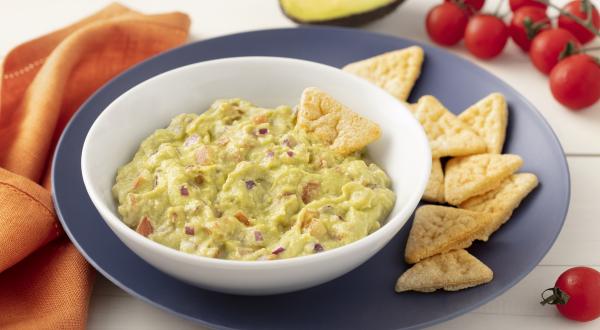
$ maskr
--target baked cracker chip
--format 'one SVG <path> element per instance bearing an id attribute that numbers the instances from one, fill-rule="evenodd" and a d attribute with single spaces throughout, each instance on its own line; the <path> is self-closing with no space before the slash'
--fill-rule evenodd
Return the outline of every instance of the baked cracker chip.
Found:
<path id="1" fill-rule="evenodd" d="M 453 250 L 469 247 L 475 239 L 479 237 L 483 229 L 490 225 L 492 218 L 490 214 L 444 206 L 432 205 L 424 205 L 417 209 L 405 250 L 405 260 L 409 263 L 414 263 L 431 256 Z"/>
<path id="2" fill-rule="evenodd" d="M 429 140 L 433 159 L 448 156 L 462 156 L 486 152 L 487 147 L 484 141 L 470 128 L 449 111 L 433 96 L 422 96 L 412 112 L 422 125 Z"/>
<path id="3" fill-rule="evenodd" d="M 417 107 L 417 103 L 406 103 L 408 109 L 413 113 L 416 111 Z"/>
<path id="4" fill-rule="evenodd" d="M 445 201 L 444 196 L 444 176 L 440 159 L 438 158 L 432 160 L 432 165 L 431 172 L 427 186 L 424 193 L 422 197 L 423 200 L 431 202 L 442 203 Z"/>
<path id="5" fill-rule="evenodd" d="M 346 65 L 343 70 L 365 79 L 373 83 L 386 91 L 401 101 L 406 101 L 414 85 L 420 74 L 424 56 L 422 48 L 415 46 L 389 52 L 373 57 Z"/>
<path id="6" fill-rule="evenodd" d="M 445 184 L 445 198 L 447 202 L 453 205 L 458 205 L 470 198 L 487 192 L 499 186 L 503 180 L 515 172 L 524 163 L 519 155 L 505 154 L 482 154 L 463 157 L 451 158 L 446 164 L 444 184 Z"/>
<path id="7" fill-rule="evenodd" d="M 401 275 L 396 282 L 395 291 L 400 292 L 409 291 L 432 292 L 438 289 L 443 289 L 449 291 L 456 291 L 467 288 L 490 282 L 493 278 L 493 274 L 492 270 L 475 257 L 464 250 L 460 249 L 445 253 L 436 255 L 423 260 L 413 266 Z"/>
<path id="8" fill-rule="evenodd" d="M 381 135 L 379 126 L 370 120 L 355 113 L 326 93 L 314 87 L 309 87 L 304 90 L 302 94 L 297 117 L 297 126 L 312 134 L 330 146 L 335 151 L 344 155 L 360 150 L 370 143 L 378 139 Z"/>
<path id="9" fill-rule="evenodd" d="M 467 109 L 461 113 L 458 117 L 461 121 L 470 126 L 485 142 L 487 146 L 487 152 L 497 154 L 501 153 L 505 138 L 508 115 L 507 105 L 504 96 L 499 93 L 492 93 Z"/>
<path id="10" fill-rule="evenodd" d="M 514 210 L 518 207 L 521 202 L 538 184 L 538 179 L 534 174 L 528 173 L 521 173 L 512 175 L 503 181 L 499 187 L 484 194 L 473 197 L 460 204 L 460 208 L 493 214 L 493 221 L 482 233 L 481 239 L 486 241 L 492 233 L 493 233 L 509 220 Z"/>

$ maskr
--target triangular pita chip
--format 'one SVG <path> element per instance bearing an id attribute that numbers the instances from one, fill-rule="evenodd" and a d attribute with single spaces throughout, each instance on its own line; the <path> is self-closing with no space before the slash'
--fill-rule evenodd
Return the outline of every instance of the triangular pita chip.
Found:
<path id="1" fill-rule="evenodd" d="M 487 144 L 487 152 L 497 154 L 501 153 L 505 138 L 508 118 L 507 104 L 503 95 L 499 93 L 492 93 L 467 109 L 458 116 L 458 118 L 473 129 Z"/>
<path id="2" fill-rule="evenodd" d="M 332 149 L 341 154 L 345 155 L 362 149 L 367 145 L 380 137 L 380 129 L 378 125 L 370 120 L 355 113 L 326 93 L 314 87 L 311 87 L 304 90 L 302 94 L 297 119 L 297 125 L 301 128 L 312 134 L 320 140 L 329 145 Z"/>
<path id="3" fill-rule="evenodd" d="M 413 113 L 422 125 L 429 140 L 432 154 L 432 157 L 437 158 L 448 156 L 462 156 L 486 152 L 487 147 L 484 141 L 470 128 L 449 111 L 433 96 L 423 96 L 419 100 Z"/>
<path id="4" fill-rule="evenodd" d="M 417 107 L 417 103 L 406 103 L 407 108 L 413 113 L 415 112 Z"/>
<path id="5" fill-rule="evenodd" d="M 407 99 L 414 85 L 420 74 L 424 56 L 423 50 L 417 46 L 413 46 L 407 48 L 389 52 L 367 59 L 346 65 L 343 70 L 365 79 L 373 83 L 386 91 L 398 99 L 404 101 Z"/>
<path id="6" fill-rule="evenodd" d="M 494 221 L 484 230 L 481 239 L 486 241 L 492 233 L 496 231 L 501 226 L 508 221 L 512 214 L 513 210 L 517 208 L 521 202 L 538 184 L 538 179 L 534 174 L 528 173 L 520 173 L 512 175 L 503 181 L 499 187 L 484 194 L 473 197 L 460 204 L 461 208 L 467 209 L 480 212 L 485 212 L 493 214 Z"/>
<path id="7" fill-rule="evenodd" d="M 482 230 L 488 226 L 491 222 L 492 218 L 489 214 L 443 206 L 433 205 L 425 205 L 417 209 L 405 250 L 405 260 L 409 263 L 416 263 L 423 259 L 437 254 L 468 247 L 479 237 Z"/>
<path id="8" fill-rule="evenodd" d="M 444 185 L 445 183 L 445 198 L 447 202 L 453 205 L 458 205 L 470 198 L 487 192 L 500 186 L 501 182 L 515 172 L 523 163 L 522 159 L 518 155 L 506 154 L 483 154 L 471 156 L 452 158 L 446 163 Z"/>
<path id="9" fill-rule="evenodd" d="M 437 158 L 432 160 L 432 165 L 431 172 L 427 186 L 424 193 L 422 197 L 423 200 L 431 202 L 442 203 L 445 201 L 444 196 L 444 176 L 440 159 Z"/>
<path id="10" fill-rule="evenodd" d="M 401 275 L 396 282 L 395 291 L 400 292 L 409 291 L 432 292 L 438 289 L 443 289 L 449 291 L 455 291 L 471 287 L 490 282 L 493 278 L 493 274 L 492 270 L 475 257 L 470 254 L 463 249 L 433 256 L 423 260 L 413 266 Z"/>

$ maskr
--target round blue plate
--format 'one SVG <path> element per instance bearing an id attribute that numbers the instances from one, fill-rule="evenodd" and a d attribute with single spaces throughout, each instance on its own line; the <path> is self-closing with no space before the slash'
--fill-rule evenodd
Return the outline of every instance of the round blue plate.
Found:
<path id="1" fill-rule="evenodd" d="M 58 215 L 68 235 L 88 261 L 101 273 L 127 292 L 150 303 L 207 326 L 219 328 L 271 329 L 385 329 L 415 328 L 433 325 L 465 313 L 496 297 L 514 285 L 536 266 L 552 245 L 562 226 L 568 208 L 570 189 L 568 168 L 559 142 L 544 119 L 520 94 L 491 74 L 441 49 L 409 40 L 349 29 L 331 28 L 296 28 L 251 32 L 227 36 L 194 43 L 172 50 L 140 64 L 114 79 L 92 96 L 81 108 L 64 131 L 56 152 L 53 167 L 53 196 Z M 523 172 L 533 172 L 539 177 L 540 186 L 527 197 L 509 221 L 486 244 L 478 242 L 468 250 L 494 270 L 494 280 L 488 284 L 459 292 L 413 293 L 396 294 L 393 289 L 396 279 L 407 267 L 402 258 L 410 223 L 379 253 L 362 266 L 342 277 L 312 289 L 277 296 L 249 297 L 221 294 L 193 287 L 155 269 L 133 253 L 114 235 L 101 218 L 88 197 L 82 181 L 80 162 L 83 142 L 92 123 L 109 103 L 135 85 L 160 73 L 189 64 L 212 59 L 237 56 L 260 55 L 299 58 L 324 63 L 337 67 L 387 51 L 417 44 L 424 48 L 426 56 L 421 77 L 412 93 L 412 101 L 425 94 L 433 94 L 456 113 L 491 92 L 502 92 L 508 101 L 510 113 L 505 152 L 519 154 L 524 160 Z"/>

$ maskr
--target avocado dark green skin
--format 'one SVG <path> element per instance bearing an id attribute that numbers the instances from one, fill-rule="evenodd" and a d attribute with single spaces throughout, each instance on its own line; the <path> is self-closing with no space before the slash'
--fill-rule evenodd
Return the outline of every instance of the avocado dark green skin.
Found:
<path id="1" fill-rule="evenodd" d="M 289 19 L 299 24 L 322 25 L 329 25 L 351 27 L 361 26 L 381 18 L 393 12 L 405 0 L 395 0 L 387 5 L 361 13 L 354 14 L 352 15 L 328 20 L 312 21 L 303 21 L 286 12 L 282 6 L 280 1 L 278 1 L 282 13 Z"/>

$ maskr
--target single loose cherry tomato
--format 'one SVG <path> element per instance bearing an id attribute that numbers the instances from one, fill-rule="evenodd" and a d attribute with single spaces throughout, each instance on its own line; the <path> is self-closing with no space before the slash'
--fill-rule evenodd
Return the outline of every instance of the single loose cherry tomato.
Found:
<path id="1" fill-rule="evenodd" d="M 573 53 L 580 48 L 580 44 L 575 36 L 565 29 L 559 28 L 555 28 L 543 31 L 536 36 L 532 41 L 529 53 L 531 60 L 535 67 L 543 73 L 548 74 L 559 61 L 562 52 L 572 50 Z"/>
<path id="2" fill-rule="evenodd" d="M 471 18 L 467 25 L 465 32 L 465 44 L 468 50 L 474 55 L 483 59 L 489 59 L 495 57 L 502 51 L 506 44 L 509 35 L 507 26 L 501 19 L 495 16 L 486 14 L 477 14 Z"/>
<path id="3" fill-rule="evenodd" d="M 509 0 L 509 4 L 512 11 L 514 12 L 520 8 L 523 7 L 528 6 L 532 6 L 544 9 L 544 11 L 547 7 L 547 5 L 543 3 L 533 0 Z"/>
<path id="4" fill-rule="evenodd" d="M 568 57 L 559 62 L 552 70 L 550 74 L 550 85 L 552 93 L 556 100 L 568 108 L 575 110 L 581 109 L 592 105 L 600 99 L 600 64 L 592 57 L 586 54 L 577 54 Z"/>
<path id="5" fill-rule="evenodd" d="M 426 18 L 426 29 L 429 36 L 436 43 L 447 46 L 453 45 L 459 42 L 463 37 L 469 19 L 466 11 L 461 9 L 458 5 L 450 2 L 446 2 L 432 8 L 429 12 Z"/>
<path id="6" fill-rule="evenodd" d="M 527 52 L 530 48 L 531 42 L 536 35 L 543 30 L 550 29 L 550 21 L 545 10 L 538 7 L 526 6 L 520 8 L 514 13 L 509 26 L 509 33 L 514 42 L 524 51 Z"/>
<path id="7" fill-rule="evenodd" d="M 553 295 L 546 297 L 542 294 L 543 300 L 541 305 L 550 304 L 554 304 L 562 315 L 570 319 L 582 322 L 594 320 L 600 316 L 600 272 L 588 267 L 574 267 L 562 273 L 557 280 L 554 287 L 543 292 L 551 291 Z"/>
<path id="8" fill-rule="evenodd" d="M 558 19 L 558 26 L 569 31 L 583 44 L 584 44 L 594 39 L 595 35 L 590 31 L 572 19 L 561 14 Z M 587 14 L 584 10 L 584 3 L 580 0 L 569 2 L 563 9 L 563 10 L 585 21 L 587 18 Z M 596 30 L 600 28 L 600 15 L 596 7 L 589 1 L 590 9 L 592 16 L 592 23 Z"/>
<path id="9" fill-rule="evenodd" d="M 453 2 L 464 5 L 470 14 L 478 11 L 484 6 L 485 0 L 445 0 L 445 2 Z"/>

